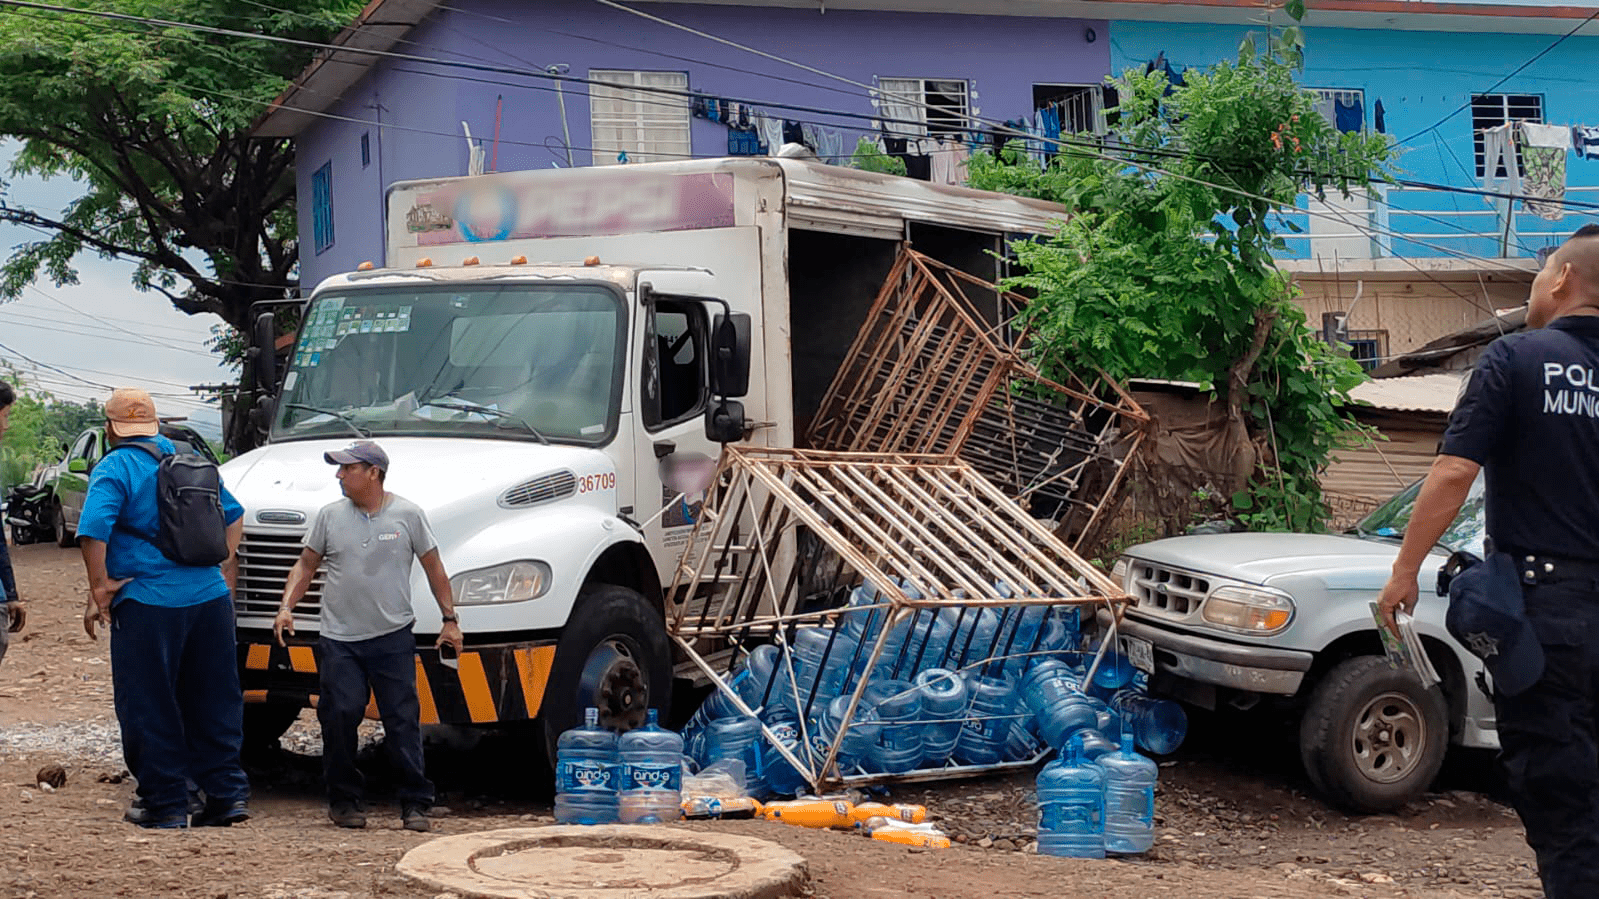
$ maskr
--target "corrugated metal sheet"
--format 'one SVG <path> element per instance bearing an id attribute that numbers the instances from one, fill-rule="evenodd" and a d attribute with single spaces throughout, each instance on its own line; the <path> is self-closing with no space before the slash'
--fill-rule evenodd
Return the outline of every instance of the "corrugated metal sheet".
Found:
<path id="1" fill-rule="evenodd" d="M 1051 234 L 1066 216 L 1065 207 L 1042 201 L 903 178 L 889 177 L 840 166 L 790 159 L 778 159 L 786 180 L 788 213 L 791 226 L 858 233 L 873 233 L 890 238 L 903 237 L 903 221 L 919 221 L 998 234 Z"/>
<path id="2" fill-rule="evenodd" d="M 1368 403 L 1377 408 L 1386 410 L 1449 413 L 1453 408 L 1464 380 L 1465 372 L 1444 372 L 1432 374 L 1369 380 L 1350 391 L 1352 398 Z"/>

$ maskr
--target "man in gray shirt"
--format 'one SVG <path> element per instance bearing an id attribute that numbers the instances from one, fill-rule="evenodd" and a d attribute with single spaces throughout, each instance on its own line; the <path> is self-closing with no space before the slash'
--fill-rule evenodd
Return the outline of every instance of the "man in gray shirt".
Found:
<path id="1" fill-rule="evenodd" d="M 450 582 L 423 511 L 413 503 L 384 489 L 389 457 L 376 443 L 362 440 L 323 456 L 328 463 L 338 465 L 337 477 L 345 498 L 321 508 L 289 575 L 274 626 L 278 642 L 284 644 L 284 631 L 294 634 L 292 609 L 303 597 L 319 565 L 327 569 L 320 614 L 318 719 L 321 725 L 330 819 L 340 827 L 364 828 L 366 821 L 362 807 L 364 780 L 356 765 L 357 731 L 371 694 L 375 698 L 385 730 L 385 743 L 401 776 L 398 792 L 405 829 L 427 832 L 435 790 L 425 775 L 414 658 L 416 650 L 410 583 L 413 559 L 419 560 L 444 621 L 435 647 L 449 646 L 459 654 L 463 639 L 454 610 Z"/>

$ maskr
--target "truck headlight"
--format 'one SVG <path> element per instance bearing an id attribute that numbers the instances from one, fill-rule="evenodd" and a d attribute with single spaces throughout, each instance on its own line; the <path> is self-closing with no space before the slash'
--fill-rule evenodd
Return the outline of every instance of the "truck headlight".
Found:
<path id="1" fill-rule="evenodd" d="M 466 572 L 451 578 L 451 586 L 455 603 L 461 605 L 513 602 L 537 598 L 548 590 L 551 579 L 551 568 L 543 561 L 518 561 L 489 568 Z"/>
<path id="2" fill-rule="evenodd" d="M 1202 619 L 1224 629 L 1249 634 L 1273 634 L 1286 627 L 1293 615 L 1294 605 L 1288 594 L 1270 588 L 1232 585 L 1217 587 L 1206 599 L 1202 611 Z"/>
<path id="3" fill-rule="evenodd" d="M 1120 556 L 1114 563 L 1110 571 L 1110 579 L 1125 591 L 1128 584 L 1128 578 L 1131 566 L 1129 560 L 1126 556 Z"/>

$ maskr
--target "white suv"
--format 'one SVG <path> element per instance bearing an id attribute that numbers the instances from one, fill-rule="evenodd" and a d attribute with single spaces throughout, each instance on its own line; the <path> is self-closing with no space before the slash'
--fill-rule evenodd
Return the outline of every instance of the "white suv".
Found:
<path id="1" fill-rule="evenodd" d="M 1135 665 L 1150 673 L 1151 690 L 1206 708 L 1263 706 L 1299 715 L 1299 748 L 1308 777 L 1325 798 L 1347 809 L 1369 812 L 1393 809 L 1419 796 L 1436 776 L 1449 744 L 1497 749 L 1493 710 L 1481 662 L 1450 636 L 1444 626 L 1445 598 L 1437 596 L 1435 573 L 1454 549 L 1482 552 L 1484 529 L 1482 480 L 1478 478 L 1463 509 L 1422 570 L 1416 628 L 1443 683 L 1427 690 L 1411 671 L 1392 669 L 1385 656 L 1370 606 L 1388 578 L 1420 486 L 1419 482 L 1391 498 L 1345 534 L 1236 533 L 1174 537 L 1128 548 L 1116 564 L 1115 575 L 1134 599 L 1119 626 L 1120 646 Z"/>

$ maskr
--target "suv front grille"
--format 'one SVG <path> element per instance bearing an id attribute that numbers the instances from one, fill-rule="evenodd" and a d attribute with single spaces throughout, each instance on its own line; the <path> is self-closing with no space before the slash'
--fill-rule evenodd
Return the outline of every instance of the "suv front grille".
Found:
<path id="1" fill-rule="evenodd" d="M 1197 619 L 1203 603 L 1211 588 L 1210 578 L 1177 569 L 1165 567 L 1135 559 L 1129 559 L 1130 573 L 1126 590 L 1135 600 L 1136 609 L 1146 614 L 1176 620 Z"/>
<path id="2" fill-rule="evenodd" d="M 271 618 L 276 614 L 289 572 L 301 554 L 303 535 L 247 533 L 243 537 L 239 550 L 239 580 L 235 598 L 236 615 L 259 615 Z M 326 572 L 319 566 L 304 597 L 295 607 L 295 619 L 314 623 L 319 615 L 321 596 Z"/>

